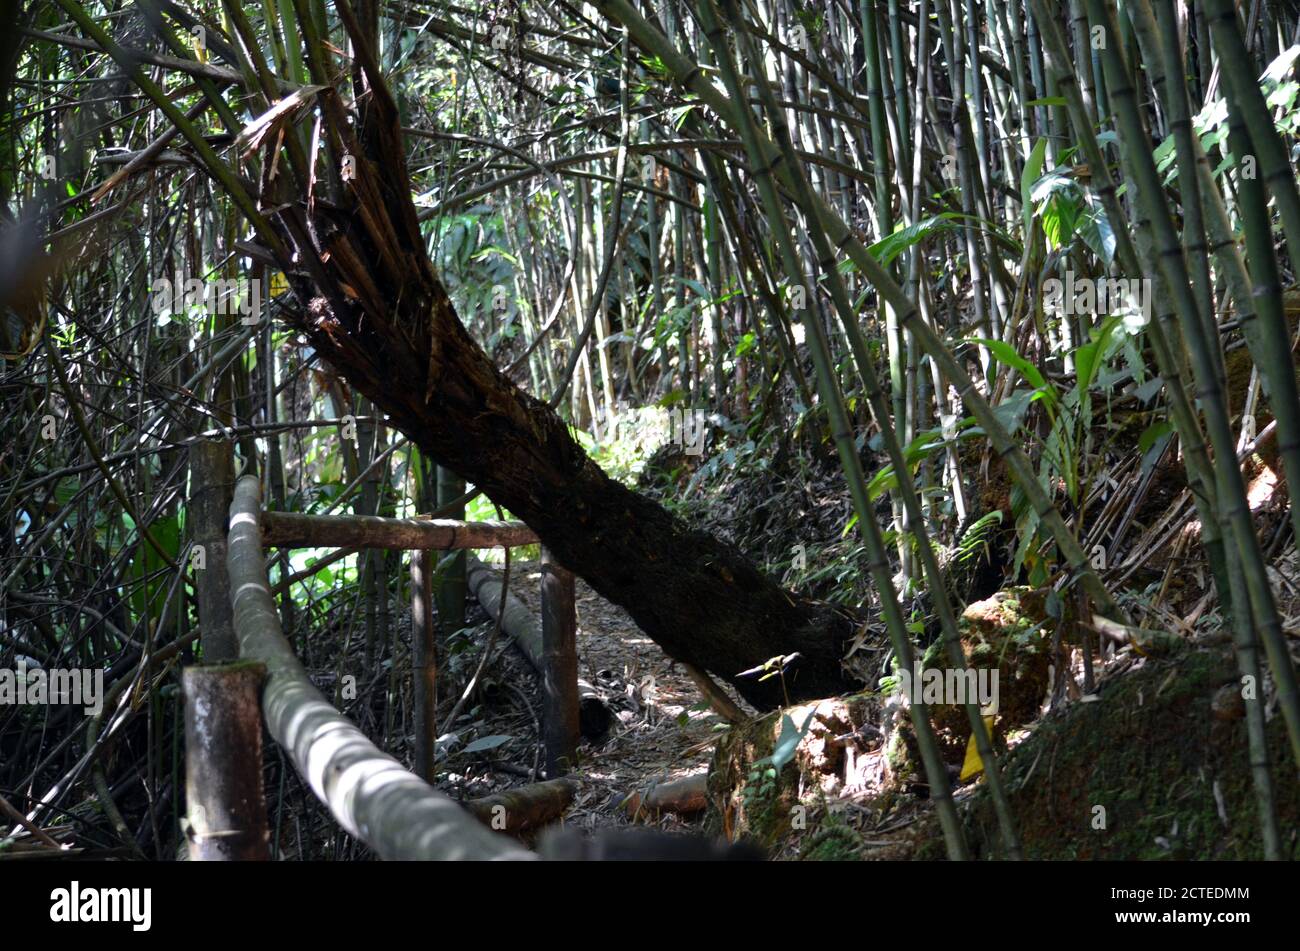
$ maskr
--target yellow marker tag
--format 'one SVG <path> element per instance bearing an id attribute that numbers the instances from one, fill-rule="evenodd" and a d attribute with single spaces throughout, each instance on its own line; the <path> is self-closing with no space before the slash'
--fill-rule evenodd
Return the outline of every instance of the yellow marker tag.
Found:
<path id="1" fill-rule="evenodd" d="M 289 286 L 283 272 L 277 271 L 272 274 L 270 290 L 273 298 L 281 296 L 289 290 Z"/>
<path id="2" fill-rule="evenodd" d="M 968 742 L 965 759 L 959 780 L 963 782 L 979 774 L 984 771 L 984 766 L 978 752 L 975 735 L 973 733 Z M 991 731 L 994 719 L 991 715 L 983 717 L 986 730 Z"/>

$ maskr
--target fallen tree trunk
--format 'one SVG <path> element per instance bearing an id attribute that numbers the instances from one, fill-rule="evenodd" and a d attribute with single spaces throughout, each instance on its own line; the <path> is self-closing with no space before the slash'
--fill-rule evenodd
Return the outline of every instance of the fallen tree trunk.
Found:
<path id="1" fill-rule="evenodd" d="M 313 340 L 338 370 L 390 416 L 391 423 L 441 464 L 451 468 L 524 521 L 563 564 L 609 600 L 625 608 L 637 624 L 671 656 L 717 675 L 754 706 L 765 709 L 782 703 L 781 680 L 737 676 L 779 655 L 800 654 L 787 671 L 785 685 L 792 700 L 846 692 L 854 685 L 840 664 L 855 626 L 851 618 L 829 606 L 788 593 L 731 546 L 706 533 L 687 529 L 660 505 L 609 478 L 569 434 L 567 427 L 550 409 L 506 379 L 461 326 L 440 283 L 429 289 L 429 323 L 420 345 L 430 351 L 430 367 L 394 388 L 391 374 L 372 371 L 400 342 L 346 339 L 347 347 L 331 346 L 331 338 Z M 360 357 L 353 348 L 359 344 L 378 352 Z M 326 310 L 325 300 L 312 302 Z"/>
<path id="2" fill-rule="evenodd" d="M 284 747 L 300 774 L 347 832 L 363 841 L 383 859 L 526 859 L 534 857 L 509 839 L 492 833 L 460 806 L 405 769 L 396 759 L 378 749 L 349 719 L 335 709 L 315 687 L 281 631 L 279 617 L 269 590 L 259 525 L 260 497 L 257 477 L 245 476 L 237 482 L 230 511 L 228 571 L 242 659 L 263 662 L 268 676 L 262 695 L 263 714 L 270 733 Z"/>

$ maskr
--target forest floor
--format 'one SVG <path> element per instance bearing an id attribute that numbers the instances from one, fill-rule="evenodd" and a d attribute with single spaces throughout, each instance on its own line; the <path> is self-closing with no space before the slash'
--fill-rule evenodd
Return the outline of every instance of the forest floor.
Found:
<path id="1" fill-rule="evenodd" d="M 620 696 L 611 702 L 618 714 L 603 742 L 583 741 L 574 777 L 579 783 L 579 792 L 563 819 L 565 826 L 586 831 L 629 824 L 628 811 L 621 806 L 630 793 L 644 793 L 654 785 L 706 772 L 718 737 L 716 726 L 723 721 L 705 705 L 700 693 L 687 674 L 635 625 L 626 612 L 602 598 L 580 579 L 576 579 L 578 677 Z M 511 707 L 479 715 L 478 734 L 525 734 L 529 745 L 537 745 L 535 726 Z M 540 563 L 533 561 L 512 564 L 508 588 L 536 614 L 540 613 Z M 540 708 L 540 692 L 532 670 L 516 649 L 509 649 L 498 664 L 497 678 L 524 685 L 535 710 Z M 493 763 L 470 784 L 475 797 L 531 781 L 514 765 L 504 772 Z M 659 817 L 639 817 L 666 831 L 683 831 L 698 825 L 698 815 L 687 820 L 667 812 Z"/>

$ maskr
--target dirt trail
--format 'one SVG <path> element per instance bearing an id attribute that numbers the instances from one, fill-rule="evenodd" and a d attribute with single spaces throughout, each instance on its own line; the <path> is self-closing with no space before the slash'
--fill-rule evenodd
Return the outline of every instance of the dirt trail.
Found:
<path id="1" fill-rule="evenodd" d="M 589 830 L 629 823 L 619 804 L 630 792 L 647 790 L 653 783 L 677 779 L 707 770 L 720 718 L 706 707 L 702 709 L 702 697 L 690 677 L 635 625 L 626 612 L 597 595 L 581 578 L 576 580 L 578 675 L 593 684 L 608 680 L 607 671 L 622 681 L 634 707 L 615 720 L 605 741 L 597 746 L 584 741 L 579 752 L 579 767 L 575 774 L 581 790 L 565 817 L 566 826 Z M 533 561 L 512 564 L 508 589 L 536 614 L 540 613 L 540 563 Z M 510 678 L 525 691 L 537 711 L 540 701 L 529 667 L 513 648 L 503 656 L 498 676 Z M 679 830 L 697 824 L 666 815 L 651 822 L 664 829 Z M 494 770 L 492 780 L 502 788 L 523 783 L 528 779 Z M 518 727 L 527 731 L 530 743 L 536 739 L 526 718 L 516 718 Z"/>

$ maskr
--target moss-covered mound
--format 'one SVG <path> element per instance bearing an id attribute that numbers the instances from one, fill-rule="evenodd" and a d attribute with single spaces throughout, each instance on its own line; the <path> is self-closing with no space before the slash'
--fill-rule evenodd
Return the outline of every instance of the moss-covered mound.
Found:
<path id="1" fill-rule="evenodd" d="M 1191 650 L 1169 660 L 1147 660 L 1141 668 L 1104 682 L 1097 702 L 1075 704 L 1041 722 L 1004 762 L 1004 775 L 1027 859 L 1262 859 L 1255 795 L 1248 763 L 1246 729 L 1236 666 L 1230 650 Z M 1267 729 L 1278 818 L 1285 858 L 1300 858 L 1300 785 L 1289 753 L 1281 715 L 1273 717 Z M 983 789 L 963 807 L 971 848 L 979 857 L 1001 857 L 1002 851 L 996 819 Z M 937 828 L 916 857 L 943 857 Z"/>
<path id="2" fill-rule="evenodd" d="M 967 687 L 975 685 L 974 674 L 986 672 L 978 683 L 989 686 L 988 676 L 996 672 L 997 713 L 993 722 L 994 738 L 999 744 L 1010 731 L 1036 719 L 1049 682 L 1051 631 L 1046 609 L 1047 591 L 1017 586 L 967 606 L 959 621 L 962 648 L 970 671 Z M 911 688 L 930 704 L 931 719 L 944 761 L 954 767 L 962 766 L 972 728 L 964 705 L 940 701 L 928 695 L 927 679 L 923 673 L 922 681 Z M 908 709 L 898 719 L 898 729 L 890 731 L 887 765 L 900 783 L 914 777 L 920 770 L 919 752 Z M 925 652 L 921 671 L 954 674 L 941 643 L 937 642 Z"/>
<path id="3" fill-rule="evenodd" d="M 1035 724 L 1029 736 L 1000 761 L 1026 858 L 1037 859 L 1259 859 L 1262 855 L 1254 789 L 1248 764 L 1245 712 L 1235 661 L 1229 649 L 1190 649 L 1168 658 L 1146 658 L 1125 672 L 1102 680 L 1096 701 L 1075 703 Z M 872 724 L 879 711 L 869 697 L 852 697 L 802 705 L 732 729 L 717 749 L 709 783 L 711 831 L 734 839 L 750 838 L 776 856 L 810 859 L 877 858 L 944 859 L 944 844 L 928 802 L 916 798 L 885 763 L 880 733 Z M 1267 727 L 1277 812 L 1285 858 L 1300 858 L 1300 790 L 1280 714 Z M 982 858 L 1004 858 L 999 829 L 984 787 L 959 793 L 959 806 L 973 855 Z M 779 750 L 787 716 L 794 727 L 809 727 L 789 758 L 773 770 L 772 756 Z"/>

